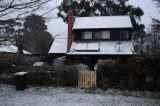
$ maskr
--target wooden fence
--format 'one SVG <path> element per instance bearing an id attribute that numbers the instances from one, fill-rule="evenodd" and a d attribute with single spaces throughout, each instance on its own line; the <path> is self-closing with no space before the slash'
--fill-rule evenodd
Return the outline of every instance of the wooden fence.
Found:
<path id="1" fill-rule="evenodd" d="M 81 88 L 92 88 L 96 87 L 96 71 L 86 70 L 88 71 L 79 71 L 78 74 L 78 87 Z"/>

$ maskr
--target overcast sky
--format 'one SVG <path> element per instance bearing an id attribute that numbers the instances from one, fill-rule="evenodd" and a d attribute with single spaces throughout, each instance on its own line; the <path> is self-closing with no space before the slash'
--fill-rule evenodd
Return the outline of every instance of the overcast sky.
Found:
<path id="1" fill-rule="evenodd" d="M 149 27 L 151 23 L 151 17 L 155 18 L 160 19 L 160 9 L 157 9 L 155 5 L 156 4 L 153 4 L 152 0 L 129 0 L 129 2 L 127 3 L 134 5 L 134 6 L 142 8 L 144 11 L 144 15 L 142 17 L 141 23 L 145 24 L 146 28 L 146 30 L 149 30 Z M 47 22 L 48 30 L 53 36 L 58 35 L 63 35 L 61 34 L 65 35 L 67 32 L 67 24 L 62 21 L 63 20 L 59 18 L 57 19 L 53 19 L 49 22 Z M 57 0 L 57 2 L 52 2 L 52 4 L 49 4 L 55 6 L 59 5 L 62 1 L 63 0 Z M 56 14 L 58 11 L 59 10 L 55 10 L 53 13 L 55 16 Z"/>

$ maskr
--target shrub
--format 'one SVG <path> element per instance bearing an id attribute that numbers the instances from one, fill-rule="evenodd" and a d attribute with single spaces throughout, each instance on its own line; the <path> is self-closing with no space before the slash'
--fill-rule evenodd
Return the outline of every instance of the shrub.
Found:
<path id="1" fill-rule="evenodd" d="M 1 77 L 2 73 L 0 75 L 0 82 L 9 83 L 14 83 L 14 77 L 13 75 L 15 72 L 24 71 L 28 72 L 28 83 L 31 85 L 43 85 L 60 86 L 76 86 L 77 84 L 77 72 L 75 68 L 76 67 L 66 66 L 61 66 L 57 67 L 49 66 L 42 66 L 34 67 L 36 66 L 33 66 L 29 67 L 16 67 L 15 69 L 8 72 L 5 71 L 3 74 L 3 76 L 12 76 L 10 77 Z"/>
<path id="2" fill-rule="evenodd" d="M 98 82 L 98 86 L 104 89 L 109 88 L 107 87 L 116 88 L 126 88 L 130 90 L 137 90 L 135 89 L 144 90 L 159 90 L 160 88 L 160 66 L 159 59 L 155 58 L 154 59 L 148 58 L 141 58 L 143 59 L 137 58 L 131 58 L 124 62 L 120 61 L 118 61 L 109 63 L 107 62 L 101 66 L 99 66 L 97 72 Z"/>
<path id="3" fill-rule="evenodd" d="M 45 69 L 41 67 L 40 68 L 38 67 L 33 67 L 35 68 L 31 70 L 33 71 L 30 71 L 28 75 L 29 83 L 29 84 L 34 85 L 45 85 L 60 86 L 76 86 L 77 84 L 77 73 L 74 67 L 64 66 L 61 66 L 57 67 L 45 67 Z M 40 69 L 42 70 L 37 70 L 35 69 Z"/>

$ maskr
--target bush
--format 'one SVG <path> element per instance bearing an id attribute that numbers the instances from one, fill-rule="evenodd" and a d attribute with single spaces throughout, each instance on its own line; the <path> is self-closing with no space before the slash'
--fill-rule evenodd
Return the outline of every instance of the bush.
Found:
<path id="1" fill-rule="evenodd" d="M 31 85 L 45 85 L 60 86 L 76 86 L 77 84 L 77 73 L 74 67 L 64 66 L 60 66 L 58 67 L 32 67 L 31 72 L 30 70 L 28 75 L 29 83 Z"/>
<path id="2" fill-rule="evenodd" d="M 101 66 L 98 66 L 97 74 L 98 80 L 97 82 L 99 87 L 106 89 L 109 87 L 114 88 L 125 88 L 129 90 L 138 90 L 136 89 L 143 90 L 160 90 L 160 64 L 158 63 L 159 59 L 158 60 L 154 58 L 155 59 L 142 58 L 144 59 L 135 58 L 131 58 L 124 62 L 120 61 L 112 62 L 109 63 L 107 61 L 106 64 Z"/>
<path id="3" fill-rule="evenodd" d="M 51 66 L 39 66 L 37 67 L 34 66 L 30 67 L 17 67 L 13 70 L 7 72 L 6 70 L 3 74 L 3 76 L 1 72 L 0 77 L 0 82 L 7 83 L 14 83 L 14 78 L 13 74 L 16 72 L 23 71 L 28 72 L 28 81 L 29 85 L 43 85 L 60 86 L 76 86 L 77 84 L 77 72 L 75 68 L 76 67 L 64 66 L 55 67 Z M 7 77 L 8 76 L 12 76 L 11 77 Z M 5 76 L 6 76 L 6 77 L 2 77 Z"/>

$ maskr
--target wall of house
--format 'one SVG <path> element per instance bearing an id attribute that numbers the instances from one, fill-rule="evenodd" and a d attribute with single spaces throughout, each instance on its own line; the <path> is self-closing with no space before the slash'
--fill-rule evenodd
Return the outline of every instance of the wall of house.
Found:
<path id="1" fill-rule="evenodd" d="M 61 58 L 65 56 L 65 54 L 64 53 L 60 53 L 54 54 L 50 53 L 47 58 L 47 61 L 49 64 L 50 65 L 58 66 L 66 64 L 65 63 L 65 58 Z"/>
<path id="2" fill-rule="evenodd" d="M 17 63 L 18 62 L 17 59 L 17 53 L 1 52 L 0 53 L 0 63 L 5 63 L 9 64 L 9 63 L 13 64 L 11 63 Z"/>
<path id="3" fill-rule="evenodd" d="M 87 29 L 89 30 L 83 29 L 76 30 L 72 31 L 74 32 L 74 41 L 85 41 L 88 40 L 86 41 L 93 40 L 91 41 L 96 40 L 131 40 L 132 30 L 133 29 L 127 28 L 122 28 L 124 29 L 120 28 L 122 29 Z M 103 39 L 97 38 L 99 39 L 95 38 L 95 32 L 102 32 L 103 31 L 109 31 L 110 33 L 110 39 Z M 92 33 L 92 39 L 84 39 L 84 32 L 86 32 L 87 31 L 91 31 Z M 123 31 L 128 31 L 129 37 L 126 39 L 125 39 L 121 36 L 123 35 L 122 31 L 125 32 Z"/>
<path id="4" fill-rule="evenodd" d="M 24 55 L 24 63 L 28 65 L 32 65 L 36 62 L 48 62 L 47 58 L 48 54 L 33 54 L 31 55 Z"/>
<path id="5" fill-rule="evenodd" d="M 71 65 L 80 64 L 81 63 L 86 65 L 90 67 L 90 69 L 94 69 L 95 64 L 97 63 L 99 59 L 105 60 L 106 59 L 120 59 L 124 61 L 125 61 L 129 58 L 133 56 L 130 55 L 68 55 L 66 59 L 68 60 L 66 60 L 67 64 Z"/>

